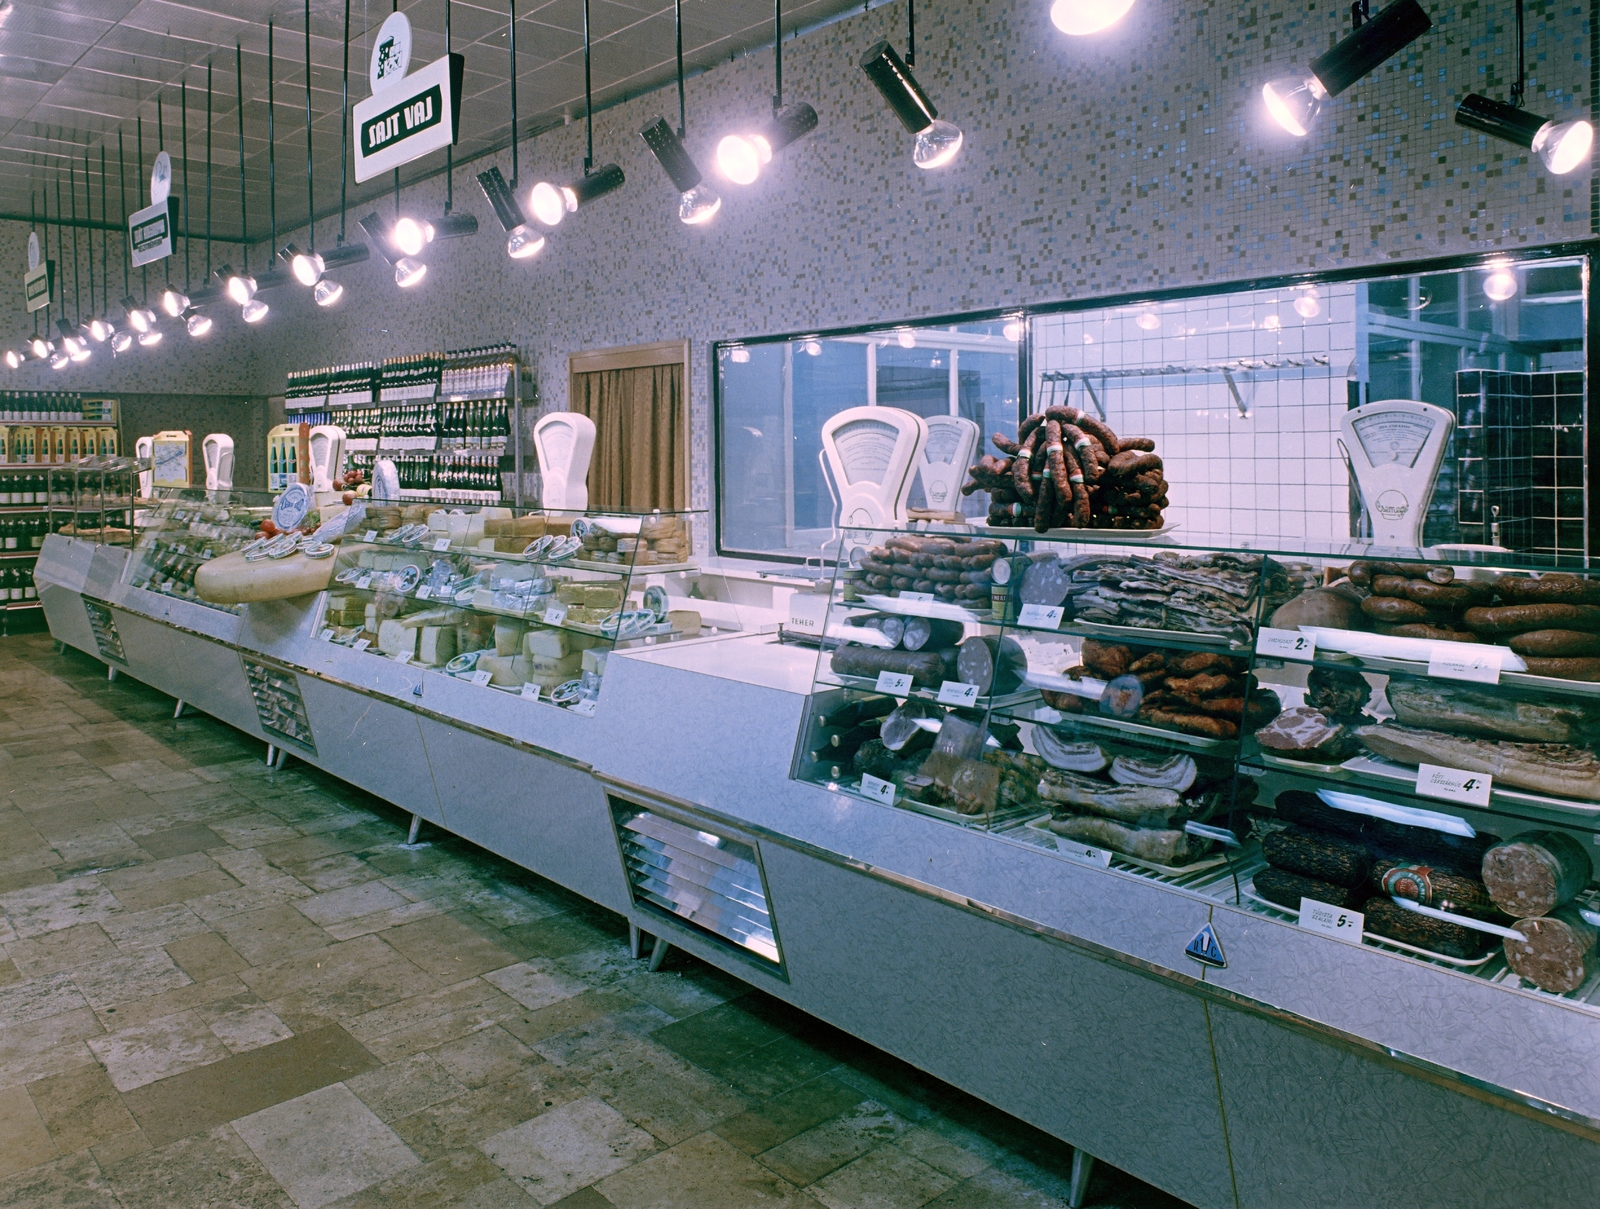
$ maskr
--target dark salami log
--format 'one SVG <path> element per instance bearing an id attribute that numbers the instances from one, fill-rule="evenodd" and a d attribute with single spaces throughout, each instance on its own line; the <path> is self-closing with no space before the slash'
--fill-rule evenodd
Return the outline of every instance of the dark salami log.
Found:
<path id="1" fill-rule="evenodd" d="M 1015 638 L 1008 635 L 1002 638 L 975 636 L 967 639 L 960 644 L 956 661 L 957 677 L 960 682 L 977 686 L 980 695 L 1003 695 L 1015 692 L 1021 685 L 1026 668 L 1026 654 Z"/>
<path id="2" fill-rule="evenodd" d="M 1129 450 L 1117 454 L 1111 460 L 1108 466 L 1108 473 L 1115 478 L 1130 478 L 1149 470 L 1161 470 L 1163 461 L 1153 452 Z"/>
<path id="3" fill-rule="evenodd" d="M 1545 658 L 1565 658 L 1591 656 L 1600 656 L 1600 635 L 1578 631 L 1552 629 L 1533 631 L 1513 636 L 1508 643 L 1513 651 L 1521 655 Z"/>
<path id="4" fill-rule="evenodd" d="M 906 624 L 904 619 L 896 615 L 880 615 L 864 618 L 854 624 L 862 628 L 876 631 L 892 644 L 898 645 L 902 640 Z"/>
<path id="5" fill-rule="evenodd" d="M 1483 882 L 1429 866 L 1383 858 L 1373 865 L 1371 876 L 1373 888 L 1381 894 L 1411 900 L 1425 906 L 1490 920 L 1502 917 Z"/>
<path id="6" fill-rule="evenodd" d="M 1320 835 L 1296 825 L 1267 835 L 1262 841 L 1262 853 L 1274 868 L 1342 887 L 1355 888 L 1365 883 L 1372 866 L 1371 856 L 1363 845 L 1331 835 Z"/>
<path id="7" fill-rule="evenodd" d="M 1600 631 L 1600 606 L 1585 604 L 1548 603 L 1526 603 L 1503 606 L 1470 608 L 1462 618 L 1467 628 L 1479 634 L 1496 635 L 1512 635 L 1536 630 L 1557 629 L 1591 632 Z"/>
<path id="8" fill-rule="evenodd" d="M 1384 898 L 1374 898 L 1368 901 L 1365 910 L 1365 931 L 1448 956 L 1472 960 L 1482 955 L 1492 947 L 1496 938 L 1489 934 L 1407 910 Z"/>
<path id="9" fill-rule="evenodd" d="M 1363 614 L 1375 620 L 1395 623 L 1418 622 L 1433 622 L 1439 620 L 1439 614 L 1425 606 L 1402 597 L 1374 595 L 1364 599 L 1361 606 Z"/>
<path id="10" fill-rule="evenodd" d="M 1471 837 L 1456 836 L 1420 827 L 1399 824 L 1329 807 L 1314 792 L 1289 790 L 1278 794 L 1274 806 L 1280 818 L 1315 831 L 1324 832 L 1362 843 L 1377 858 L 1387 858 L 1403 862 L 1423 862 L 1437 870 L 1471 878 L 1478 876 L 1485 850 L 1498 842 L 1498 837 L 1484 833 Z"/>
<path id="11" fill-rule="evenodd" d="M 1300 910 L 1302 897 L 1309 898 L 1335 906 L 1358 908 L 1367 893 L 1364 887 L 1345 887 L 1271 867 L 1256 872 L 1253 880 L 1255 891 L 1262 898 L 1293 911 Z"/>
<path id="12" fill-rule="evenodd" d="M 1544 915 L 1569 902 L 1586 886 L 1593 876 L 1592 862 L 1584 846 L 1566 833 L 1551 831 L 1529 831 L 1491 847 L 1485 854 L 1482 865 L 1482 877 L 1494 902 L 1508 914 L 1521 918 Z"/>
<path id="13" fill-rule="evenodd" d="M 1549 573 L 1536 579 L 1524 576 L 1504 576 L 1495 582 L 1494 588 L 1503 599 L 1516 603 L 1543 603 L 1600 604 L 1600 584 L 1576 575 Z"/>
<path id="14" fill-rule="evenodd" d="M 847 702 L 816 716 L 817 726 L 846 729 L 879 719 L 893 710 L 895 706 L 894 699 L 887 697 L 877 697 L 869 699 Z"/>
<path id="15" fill-rule="evenodd" d="M 1592 657 L 1549 658 L 1525 656 L 1528 673 L 1536 675 L 1589 682 L 1600 681 L 1600 658 Z"/>
<path id="16" fill-rule="evenodd" d="M 831 668 L 834 674 L 873 678 L 884 671 L 911 675 L 914 686 L 936 689 L 947 679 L 955 679 L 955 650 L 913 652 L 901 650 L 886 650 L 870 647 L 848 645 L 839 648 L 831 654 Z"/>
<path id="17" fill-rule="evenodd" d="M 901 644 L 904 649 L 910 651 L 932 650 L 956 645 L 960 641 L 964 626 L 958 621 L 917 617 L 905 619 Z"/>
<path id="18" fill-rule="evenodd" d="M 1519 940 L 1505 939 L 1503 943 L 1507 963 L 1518 976 L 1546 991 L 1564 993 L 1580 988 L 1596 970 L 1596 947 L 1600 932 L 1585 920 L 1575 906 L 1565 906 L 1544 917 L 1520 920 L 1511 926 L 1524 937 Z"/>

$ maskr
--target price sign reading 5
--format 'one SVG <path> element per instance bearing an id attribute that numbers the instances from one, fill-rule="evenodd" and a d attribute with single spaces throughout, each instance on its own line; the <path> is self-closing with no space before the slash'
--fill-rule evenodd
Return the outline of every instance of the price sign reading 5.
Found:
<path id="1" fill-rule="evenodd" d="M 1309 898 L 1302 897 L 1298 922 L 1300 927 L 1352 943 L 1361 944 L 1364 927 L 1364 914 Z"/>

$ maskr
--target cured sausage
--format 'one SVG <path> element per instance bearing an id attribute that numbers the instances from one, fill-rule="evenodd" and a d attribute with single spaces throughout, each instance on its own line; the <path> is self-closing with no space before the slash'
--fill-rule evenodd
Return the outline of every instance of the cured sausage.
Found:
<path id="1" fill-rule="evenodd" d="M 1518 976 L 1547 991 L 1561 993 L 1576 990 L 1586 982 L 1596 969 L 1596 947 L 1600 934 L 1575 907 L 1561 907 L 1547 917 L 1520 920 L 1511 927 L 1523 936 L 1516 940 L 1507 937 L 1503 943 L 1507 963 Z"/>
<path id="2" fill-rule="evenodd" d="M 1396 622 L 1430 622 L 1437 616 L 1433 611 L 1422 605 L 1402 597 L 1382 596 L 1373 595 L 1364 599 L 1361 606 L 1363 613 L 1374 620 Z"/>
<path id="3" fill-rule="evenodd" d="M 1071 498 L 1072 508 L 1072 523 L 1075 527 L 1088 528 L 1091 523 L 1091 508 L 1083 471 L 1072 450 L 1062 447 L 1062 455 L 1066 465 L 1070 491 L 1070 496 L 1058 496 L 1064 503 L 1067 498 Z"/>
<path id="4" fill-rule="evenodd" d="M 1334 836 L 1318 834 L 1297 825 L 1267 834 L 1261 841 L 1262 854 L 1273 867 L 1338 886 L 1349 888 L 1359 887 L 1365 882 L 1372 867 L 1372 858 L 1364 845 Z"/>
<path id="5" fill-rule="evenodd" d="M 1038 434 L 1038 426 L 1034 425 L 1022 440 L 1014 459 L 1013 470 L 1013 480 L 1017 494 L 1020 499 L 1030 501 L 1036 499 L 1031 477 L 1031 461 Z"/>
<path id="6" fill-rule="evenodd" d="M 1538 578 L 1523 576 L 1503 576 L 1494 585 L 1501 598 L 1514 603 L 1545 603 L 1594 604 L 1600 603 L 1600 585 L 1578 576 L 1555 573 L 1548 573 Z"/>
<path id="7" fill-rule="evenodd" d="M 936 689 L 947 679 L 955 679 L 956 659 L 954 649 L 914 652 L 853 645 L 845 645 L 832 652 L 830 665 L 834 674 L 873 678 L 883 672 L 911 675 L 914 686 Z"/>
<path id="8" fill-rule="evenodd" d="M 1463 618 L 1464 624 L 1477 634 L 1506 635 L 1553 628 L 1600 633 L 1600 608 L 1594 605 L 1563 603 L 1528 603 L 1468 609 Z"/>
<path id="9" fill-rule="evenodd" d="M 1521 918 L 1546 914 L 1571 901 L 1588 883 L 1593 875 L 1592 861 L 1583 846 L 1566 833 L 1553 831 L 1529 831 L 1494 845 L 1484 855 L 1482 866 L 1483 880 L 1494 903 L 1508 914 Z"/>
<path id="10" fill-rule="evenodd" d="M 1108 470 L 1111 475 L 1118 478 L 1132 477 L 1150 470 L 1161 470 L 1162 460 L 1152 452 L 1131 450 L 1119 453 L 1111 459 Z"/>
<path id="11" fill-rule="evenodd" d="M 1578 631 L 1554 629 L 1530 631 L 1510 637 L 1509 646 L 1515 652 L 1522 655 L 1549 658 L 1588 656 L 1600 656 L 1600 635 Z"/>
<path id="12" fill-rule="evenodd" d="M 1136 437 L 1121 440 L 1117 448 L 1118 453 L 1131 451 L 1154 452 L 1156 443 L 1150 438 Z"/>
<path id="13" fill-rule="evenodd" d="M 1589 682 L 1600 681 L 1600 657 L 1545 658 L 1525 657 L 1528 673 L 1555 678 Z"/>
<path id="14" fill-rule="evenodd" d="M 1257 872 L 1253 879 L 1254 890 L 1259 896 L 1287 909 L 1296 911 L 1300 910 L 1302 897 L 1340 907 L 1357 907 L 1366 898 L 1367 892 L 1361 885 L 1347 887 L 1269 866 Z"/>
<path id="15" fill-rule="evenodd" d="M 1403 593 L 1407 599 L 1435 608 L 1458 609 L 1477 604 L 1486 604 L 1492 599 L 1493 589 L 1490 584 L 1475 582 L 1458 582 L 1447 584 L 1438 584 L 1428 580 L 1404 580 Z"/>
<path id="16" fill-rule="evenodd" d="M 1425 623 L 1412 623 L 1392 624 L 1378 623 L 1375 628 L 1379 634 L 1397 637 L 1471 643 L 1477 643 L 1483 641 L 1477 635 L 1467 631 L 1461 631 Z"/>
<path id="17" fill-rule="evenodd" d="M 1365 929 L 1375 934 L 1451 957 L 1469 959 L 1478 957 L 1491 947 L 1494 938 L 1477 930 L 1419 914 L 1399 906 L 1385 898 L 1372 898 L 1365 907 Z"/>

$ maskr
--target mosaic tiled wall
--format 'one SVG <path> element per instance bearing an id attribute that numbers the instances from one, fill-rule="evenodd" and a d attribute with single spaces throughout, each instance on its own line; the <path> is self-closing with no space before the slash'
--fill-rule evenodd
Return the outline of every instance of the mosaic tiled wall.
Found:
<path id="1" fill-rule="evenodd" d="M 746 191 L 727 186 L 723 212 L 701 229 L 677 223 L 675 194 L 636 132 L 677 98 L 660 92 L 597 115 L 596 153 L 625 167 L 628 187 L 567 220 L 537 260 L 509 262 L 488 208 L 463 168 L 456 196 L 484 222 L 483 234 L 434 251 L 428 280 L 413 294 L 398 291 L 377 259 L 344 274 L 349 296 L 335 312 L 318 313 L 304 292 L 278 291 L 268 323 L 250 331 L 229 315 L 206 347 L 73 373 L 82 388 L 276 394 L 289 367 L 512 339 L 531 353 L 548 407 L 564 407 L 568 352 L 686 337 L 692 340 L 694 503 L 709 498 L 708 341 L 1357 264 L 1566 241 L 1590 233 L 1588 180 L 1549 177 L 1517 148 L 1462 131 L 1450 119 L 1459 96 L 1476 89 L 1502 96 L 1514 62 L 1509 3 L 1427 4 L 1436 25 L 1406 52 L 1338 98 L 1303 143 L 1267 127 L 1259 83 L 1315 56 L 1348 30 L 1347 4 L 1169 6 L 1141 0 L 1118 27 L 1094 39 L 1069 39 L 1050 26 L 1046 1 L 953 0 L 919 9 L 917 76 L 968 141 L 952 167 L 925 174 L 910 164 L 910 140 L 855 65 L 862 50 L 880 35 L 904 41 L 904 4 L 892 3 L 816 30 L 785 46 L 785 96 L 815 104 L 822 124 Z M 1528 9 L 1530 109 L 1572 117 L 1590 108 L 1588 6 L 1553 2 Z M 689 149 L 707 165 L 717 137 L 769 104 L 771 52 L 740 59 L 689 81 Z M 523 147 L 523 186 L 547 173 L 564 179 L 580 172 L 584 131 L 578 122 Z M 444 188 L 439 180 L 407 192 L 407 208 L 438 213 Z M 0 231 L 0 262 L 23 266 L 23 229 Z M 26 326 L 19 304 L 6 323 L 18 333 Z"/>

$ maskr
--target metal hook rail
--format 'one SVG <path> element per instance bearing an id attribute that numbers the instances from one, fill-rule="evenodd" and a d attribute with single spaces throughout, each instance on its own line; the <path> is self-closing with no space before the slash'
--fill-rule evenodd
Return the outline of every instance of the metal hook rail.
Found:
<path id="1" fill-rule="evenodd" d="M 1170 377 L 1204 374 L 1219 374 L 1224 378 L 1241 416 L 1249 416 L 1249 411 L 1237 386 L 1235 374 L 1292 369 L 1330 368 L 1331 360 L 1328 355 L 1313 354 L 1308 358 L 1241 358 L 1223 361 L 1182 365 L 1147 366 L 1083 371 L 1045 371 L 1040 376 L 1040 383 L 1051 385 L 1050 404 L 1055 403 L 1055 384 L 1066 384 L 1066 396 L 1070 396 L 1071 382 L 1082 381 L 1102 420 L 1106 418 L 1105 410 L 1095 393 L 1090 378 L 1100 378 L 1102 385 L 1111 378 Z"/>

